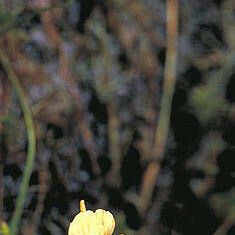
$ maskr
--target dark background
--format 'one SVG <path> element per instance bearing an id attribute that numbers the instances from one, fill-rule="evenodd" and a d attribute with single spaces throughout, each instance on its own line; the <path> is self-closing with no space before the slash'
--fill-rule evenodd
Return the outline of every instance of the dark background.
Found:
<path id="1" fill-rule="evenodd" d="M 28 100 L 33 118 L 37 141 L 36 158 L 21 224 L 19 230 L 21 234 L 59 235 L 66 233 L 70 221 L 79 211 L 79 200 L 84 199 L 89 209 L 103 208 L 111 211 L 116 219 L 116 227 L 115 234 L 179 234 L 188 235 L 235 234 L 234 217 L 235 209 L 235 145 L 235 108 L 234 104 L 235 98 L 235 54 L 234 1 L 190 0 L 179 1 L 179 29 L 176 85 L 171 108 L 169 134 L 164 155 L 161 164 L 161 169 L 147 198 L 143 192 L 143 187 L 150 188 L 148 178 L 144 182 L 143 177 L 149 168 L 154 147 L 154 137 L 158 122 L 164 77 L 163 71 L 165 63 L 166 41 L 166 2 L 159 0 L 123 1 L 119 0 L 27 1 L 3 1 L 0 6 L 0 50 L 7 56 Z M 0 219 L 10 224 L 24 169 L 28 141 L 24 119 L 17 94 L 9 80 L 4 66 L 0 61 L 0 132 L 1 136 L 0 201 Z M 147 202 L 147 211 L 143 211 L 141 206 L 143 202 Z"/>

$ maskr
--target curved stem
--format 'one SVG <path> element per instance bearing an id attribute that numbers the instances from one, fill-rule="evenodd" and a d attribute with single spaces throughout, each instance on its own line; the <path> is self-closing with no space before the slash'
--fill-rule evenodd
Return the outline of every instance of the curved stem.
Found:
<path id="1" fill-rule="evenodd" d="M 20 188 L 19 194 L 17 198 L 16 203 L 15 210 L 11 221 L 10 232 L 11 235 L 15 235 L 17 234 L 20 221 L 23 211 L 26 195 L 28 191 L 30 178 L 33 168 L 35 156 L 36 146 L 36 139 L 34 127 L 33 122 L 32 114 L 30 110 L 29 104 L 23 90 L 7 56 L 2 52 L 0 50 L 0 57 L 1 63 L 7 74 L 8 78 L 15 90 L 19 100 L 22 110 L 27 131 L 28 143 L 27 155 L 26 164 L 24 169 L 22 182 Z"/>

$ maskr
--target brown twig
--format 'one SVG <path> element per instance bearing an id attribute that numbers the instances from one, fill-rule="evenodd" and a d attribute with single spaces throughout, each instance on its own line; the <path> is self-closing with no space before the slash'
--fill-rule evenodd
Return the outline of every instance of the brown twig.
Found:
<path id="1" fill-rule="evenodd" d="M 109 148 L 109 154 L 111 158 L 112 163 L 112 167 L 108 178 L 111 183 L 117 187 L 119 187 L 121 182 L 120 176 L 121 160 L 121 155 L 119 131 L 119 124 L 120 126 L 119 120 L 117 114 L 117 110 L 116 105 L 112 102 L 111 101 L 108 105 L 108 128 Z"/>
<path id="2" fill-rule="evenodd" d="M 166 23 L 167 39 L 166 58 L 164 72 L 164 77 L 163 90 L 160 110 L 158 122 L 156 130 L 155 139 L 155 143 L 153 149 L 153 154 L 152 161 L 146 171 L 143 181 L 141 193 L 140 198 L 140 210 L 144 215 L 148 208 L 155 186 L 156 181 L 158 177 L 160 170 L 160 164 L 163 157 L 168 137 L 170 120 L 171 106 L 175 85 L 176 76 L 177 54 L 177 48 L 178 26 L 178 0 L 167 0 L 166 4 Z"/>
<path id="3" fill-rule="evenodd" d="M 107 131 L 109 147 L 108 152 L 112 165 L 110 170 L 106 178 L 108 184 L 115 187 L 119 187 L 121 182 L 120 176 L 119 172 L 121 167 L 121 154 L 120 133 L 119 135 L 120 127 L 120 122 L 118 110 L 118 104 L 115 98 L 116 84 L 112 78 L 112 73 L 111 73 L 114 61 L 114 59 L 110 51 L 109 44 L 109 40 L 108 35 L 104 28 L 104 20 L 101 15 L 99 15 L 100 25 L 91 25 L 90 28 L 96 35 L 99 40 L 101 47 L 101 52 L 103 60 L 103 73 L 99 77 L 95 78 L 97 80 L 95 89 L 96 88 L 97 92 L 101 99 L 106 103 L 108 119 L 107 124 Z"/>
<path id="4" fill-rule="evenodd" d="M 47 167 L 48 166 L 44 165 L 40 167 L 39 172 L 39 188 L 37 198 L 37 204 L 35 210 L 33 214 L 29 220 L 30 222 L 25 225 L 22 230 L 23 230 L 23 234 L 28 235 L 34 235 L 37 231 L 41 221 L 41 217 L 44 207 L 44 200 L 45 200 L 48 189 L 49 174 L 48 173 Z"/>
<path id="5" fill-rule="evenodd" d="M 70 66 L 71 62 L 69 58 L 70 58 L 67 52 L 66 52 L 64 44 L 62 40 L 56 27 L 52 13 L 52 11 L 48 12 L 44 12 L 41 16 L 42 23 L 48 35 L 48 39 L 50 43 L 55 49 L 59 54 L 59 74 L 63 79 L 65 86 L 67 90 L 74 99 L 77 105 L 77 111 L 78 109 L 77 118 L 79 128 L 85 147 L 91 159 L 92 165 L 93 170 L 96 175 L 99 175 L 100 171 L 97 163 L 98 151 L 98 147 L 97 147 L 90 129 L 85 116 L 86 110 L 83 104 L 79 89 L 77 87 L 76 80 L 70 70 Z M 50 0 L 46 1 L 38 0 L 40 6 L 47 7 L 45 4 L 50 4 Z"/>
<path id="6" fill-rule="evenodd" d="M 108 180 L 110 184 L 116 187 L 119 187 L 121 182 L 120 176 L 119 171 L 120 173 L 121 163 L 121 151 L 119 131 L 120 121 L 118 117 L 118 108 L 114 98 L 113 100 L 114 94 L 111 94 L 106 103 L 107 103 L 108 119 L 108 129 L 109 151 L 109 155 L 111 159 L 112 163 L 112 167 L 110 171 L 108 176 Z M 112 62 L 113 60 L 110 53 L 108 46 L 108 36 L 107 34 L 103 29 L 102 32 L 99 36 L 102 44 L 102 50 L 104 59 L 105 67 L 105 73 L 102 79 L 102 83 L 103 89 L 104 91 L 111 81 L 111 76 L 110 71 L 112 66 Z"/>

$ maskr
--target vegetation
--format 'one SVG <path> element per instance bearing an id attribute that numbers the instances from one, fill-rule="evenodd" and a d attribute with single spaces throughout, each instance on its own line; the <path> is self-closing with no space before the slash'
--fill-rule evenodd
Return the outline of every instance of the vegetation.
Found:
<path id="1" fill-rule="evenodd" d="M 164 1 L 156 0 L 70 0 L 66 1 L 56 0 L 1 0 L 0 5 L 0 202 L 0 235 L 28 235 L 67 234 L 70 222 L 79 211 L 79 201 L 84 199 L 90 209 L 101 208 L 112 212 L 116 224 L 114 234 L 134 234 L 231 235 L 235 233 L 235 168 L 233 161 L 235 154 L 234 134 L 235 130 L 235 90 L 235 34 L 234 15 L 235 5 L 233 0 L 188 1 L 168 0 Z"/>

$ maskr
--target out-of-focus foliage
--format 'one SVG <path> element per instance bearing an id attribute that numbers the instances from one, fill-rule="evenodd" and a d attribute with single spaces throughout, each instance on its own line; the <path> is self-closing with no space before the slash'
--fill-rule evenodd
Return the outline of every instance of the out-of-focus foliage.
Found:
<path id="1" fill-rule="evenodd" d="M 37 141 L 36 161 L 30 183 L 30 189 L 26 199 L 24 213 L 19 231 L 23 235 L 40 234 L 66 234 L 69 222 L 79 210 L 79 201 L 85 198 L 90 208 L 106 208 L 114 214 L 116 221 L 116 234 L 157 234 L 210 235 L 222 230 L 224 234 L 231 235 L 235 233 L 234 219 L 235 153 L 235 106 L 235 59 L 234 0 L 217 1 L 189 0 L 179 1 L 180 22 L 178 48 L 177 80 L 172 105 L 170 132 L 158 179 L 155 184 L 154 191 L 149 195 L 150 203 L 147 212 L 141 210 L 142 190 L 149 185 L 143 185 L 143 177 L 149 168 L 154 147 L 154 138 L 158 123 L 164 78 L 166 43 L 165 1 L 155 0 L 130 0 L 126 1 L 114 0 L 75 0 L 71 1 L 51 0 L 40 0 L 24 1 L 2 0 L 0 4 L 0 51 L 8 58 L 29 102 L 33 118 Z M 16 93 L 8 79 L 6 69 L 0 60 L 0 130 L 1 138 L 0 173 L 0 218 L 9 223 L 12 217 L 25 165 L 25 159 L 28 143 L 26 126 Z"/>
<path id="2" fill-rule="evenodd" d="M 213 78 L 209 80 L 208 79 L 207 84 L 205 84 L 201 85 L 193 89 L 191 95 L 191 103 L 193 110 L 202 124 L 207 124 L 216 117 L 217 118 L 221 118 L 221 116 L 226 110 L 227 104 L 223 96 L 223 93 L 221 92 L 223 84 L 220 79 Z"/>

